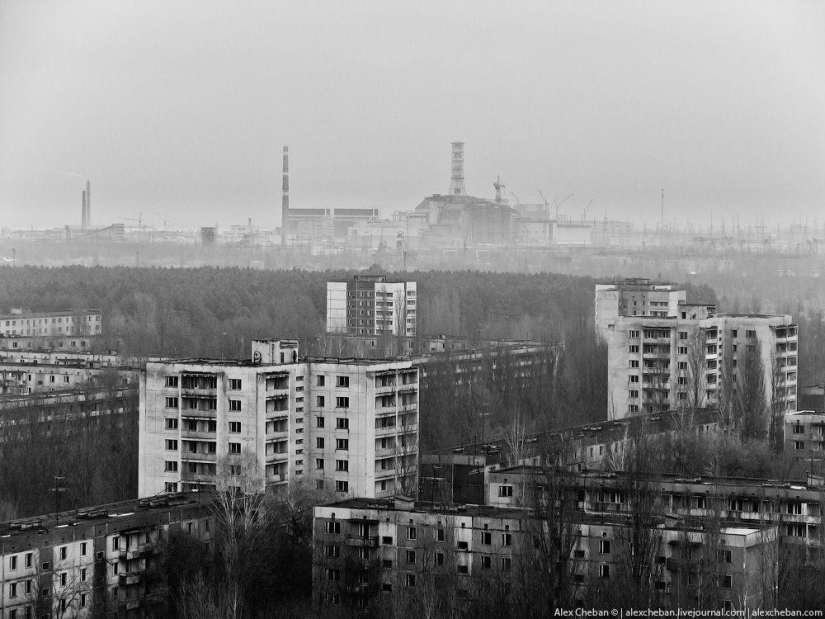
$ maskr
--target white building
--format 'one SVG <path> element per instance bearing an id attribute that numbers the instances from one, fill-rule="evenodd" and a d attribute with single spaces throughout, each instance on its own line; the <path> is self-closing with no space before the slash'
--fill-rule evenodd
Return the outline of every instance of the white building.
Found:
<path id="1" fill-rule="evenodd" d="M 685 407 L 720 407 L 723 391 L 728 388 L 733 396 L 742 376 L 742 360 L 749 351 L 759 350 L 765 393 L 766 409 L 796 410 L 798 335 L 790 315 L 713 314 L 711 307 L 680 305 L 679 315 L 673 317 L 619 316 L 607 331 L 608 355 L 608 419 L 612 420 L 639 413 L 650 413 Z"/>
<path id="2" fill-rule="evenodd" d="M 608 335 L 608 330 L 614 326 L 619 316 L 640 316 L 673 317 L 678 315 L 680 304 L 686 303 L 686 291 L 671 284 L 653 284 L 649 279 L 637 278 L 630 278 L 621 281 L 595 285 L 595 326 L 597 334 L 605 340 Z"/>
<path id="3" fill-rule="evenodd" d="M 81 310 L 57 312 L 27 313 L 19 312 L 6 315 L 0 315 L 0 336 L 4 337 L 27 336 L 84 336 L 100 335 L 102 331 L 102 313 L 98 310 Z"/>
<path id="4" fill-rule="evenodd" d="M 417 289 L 416 282 L 387 282 L 384 275 L 357 275 L 345 282 L 327 282 L 327 333 L 346 333 L 354 335 L 399 335 L 413 337 L 417 335 Z"/>
<path id="5" fill-rule="evenodd" d="M 297 343 L 286 341 L 254 341 L 253 361 L 181 360 L 148 363 L 141 377 L 139 435 L 139 496 L 150 496 L 159 492 L 238 485 L 251 479 L 258 488 L 272 488 L 301 481 L 315 488 L 333 490 L 347 496 L 379 497 L 410 490 L 415 485 L 418 451 L 418 371 L 412 362 L 325 359 L 297 360 Z"/>

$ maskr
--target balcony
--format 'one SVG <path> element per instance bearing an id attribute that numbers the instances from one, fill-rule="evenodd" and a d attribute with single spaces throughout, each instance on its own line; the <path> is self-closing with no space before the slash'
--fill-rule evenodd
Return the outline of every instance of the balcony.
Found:
<path id="1" fill-rule="evenodd" d="M 405 392 L 418 391 L 418 383 L 408 383 L 397 386 L 397 391 L 400 393 Z"/>
<path id="2" fill-rule="evenodd" d="M 375 391 L 376 395 L 387 394 L 394 393 L 396 386 L 393 382 L 393 384 L 384 385 L 380 385 L 376 384 Z"/>
<path id="3" fill-rule="evenodd" d="M 375 433 L 376 437 L 380 437 L 394 435 L 400 431 L 397 425 L 393 425 L 392 426 L 380 427 L 375 427 Z"/>
<path id="4" fill-rule="evenodd" d="M 418 410 L 418 405 L 417 403 L 413 403 L 411 404 L 407 404 L 400 406 L 398 410 L 401 412 L 414 412 Z"/>
<path id="5" fill-rule="evenodd" d="M 142 580 L 142 574 L 131 572 L 133 573 L 120 574 L 118 578 L 119 586 L 131 586 L 141 584 Z"/>
<path id="6" fill-rule="evenodd" d="M 376 479 L 379 479 L 391 477 L 396 477 L 396 469 L 381 469 L 376 471 L 375 470 L 375 475 Z"/>
<path id="7" fill-rule="evenodd" d="M 346 541 L 346 545 L 354 547 L 369 547 L 378 548 L 378 536 L 354 536 L 348 535 Z"/>
<path id="8" fill-rule="evenodd" d="M 288 482 L 286 473 L 277 473 L 273 474 L 267 476 L 266 481 L 267 484 L 279 484 Z"/>
<path id="9" fill-rule="evenodd" d="M 188 430 L 182 427 L 181 432 L 181 438 L 186 439 L 193 439 L 208 440 L 212 441 L 216 440 L 216 431 L 199 431 Z"/>
<path id="10" fill-rule="evenodd" d="M 265 455 L 265 461 L 268 463 L 285 461 L 289 458 L 289 453 L 285 451 L 286 452 L 277 452 Z"/>
<path id="11" fill-rule="evenodd" d="M 204 419 L 215 420 L 217 416 L 217 409 L 193 409 L 183 408 L 181 411 L 181 418 L 185 420 L 188 419 Z"/>
<path id="12" fill-rule="evenodd" d="M 127 561 L 140 558 L 150 554 L 154 552 L 153 546 L 150 544 L 142 544 L 144 545 L 137 546 L 133 548 L 121 549 L 119 553 L 119 561 Z"/>
<path id="13" fill-rule="evenodd" d="M 185 462 L 189 461 L 194 462 L 217 462 L 217 453 L 209 453 L 199 452 L 195 453 L 191 452 L 181 452 L 181 460 Z"/>

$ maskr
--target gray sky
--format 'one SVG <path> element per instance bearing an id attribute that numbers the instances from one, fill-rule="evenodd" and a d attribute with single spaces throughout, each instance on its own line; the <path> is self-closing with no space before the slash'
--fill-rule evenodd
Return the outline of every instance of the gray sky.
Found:
<path id="1" fill-rule="evenodd" d="M 379 206 L 387 212 L 412 209 L 427 194 L 448 192 L 450 177 L 450 141 L 464 140 L 468 194 L 492 197 L 496 175 L 524 202 L 539 202 L 539 188 L 550 198 L 576 194 L 561 210 L 579 218 L 592 199 L 588 216 L 655 222 L 659 217 L 661 187 L 665 187 L 665 219 L 694 222 L 738 213 L 742 224 L 763 216 L 767 223 L 803 219 L 825 221 L 825 1 L 601 1 L 469 2 L 135 0 L 0 0 L 0 226 L 51 226 L 80 223 L 80 196 L 86 177 L 92 180 L 92 219 L 96 226 L 134 216 L 159 224 L 165 218 L 181 226 L 252 222 L 268 229 L 280 224 L 281 148 L 289 144 L 293 207 Z"/>

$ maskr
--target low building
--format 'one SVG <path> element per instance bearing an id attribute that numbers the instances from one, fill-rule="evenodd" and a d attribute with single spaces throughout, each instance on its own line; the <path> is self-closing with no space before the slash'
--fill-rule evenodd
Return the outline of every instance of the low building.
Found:
<path id="1" fill-rule="evenodd" d="M 561 531 L 533 511 L 513 508 L 470 505 L 447 507 L 397 497 L 393 500 L 352 499 L 314 508 L 313 598 L 317 609 L 340 607 L 372 610 L 382 615 L 411 603 L 423 603 L 433 607 L 450 601 L 488 611 L 504 603 L 516 608 L 536 598 L 536 588 L 547 580 L 541 569 L 564 570 L 566 585 L 555 584 L 556 605 L 591 608 L 611 599 L 606 591 L 612 582 L 622 583 L 622 573 L 631 566 L 632 520 L 615 514 L 612 518 L 596 517 L 581 511 L 569 514 L 569 527 Z M 650 555 L 645 567 L 651 586 L 651 602 L 660 607 L 683 607 L 715 588 L 720 607 L 727 610 L 759 608 L 776 586 L 777 528 L 768 526 L 723 526 L 714 534 L 688 522 L 650 521 Z M 552 547 L 568 549 L 558 557 L 545 549 Z M 611 594 L 620 595 L 621 584 L 616 585 Z"/>
<path id="2" fill-rule="evenodd" d="M 30 313 L 24 312 L 0 315 L 0 336 L 4 337 L 27 336 L 41 336 L 45 337 L 88 336 L 99 335 L 103 332 L 102 325 L 102 314 L 101 310 L 84 309 L 71 311 Z"/>
<path id="3" fill-rule="evenodd" d="M 253 342 L 253 361 L 237 360 L 180 359 L 148 363 L 140 381 L 139 496 L 150 496 L 159 492 L 241 485 L 241 476 L 257 490 L 283 488 L 293 482 L 302 482 L 316 488 L 334 490 L 342 496 L 388 496 L 415 486 L 418 457 L 418 370 L 411 361 L 298 358 L 296 341 L 264 340 Z"/>
<path id="4" fill-rule="evenodd" d="M 158 573 L 165 541 L 177 532 L 194 535 L 203 539 L 209 538 L 213 515 L 208 505 L 194 495 L 175 495 L 150 499 L 130 501 L 0 523 L 0 606 L 6 619 L 23 619 L 27 617 L 58 617 L 67 619 L 115 616 L 129 618 L 165 615 L 166 592 Z"/>

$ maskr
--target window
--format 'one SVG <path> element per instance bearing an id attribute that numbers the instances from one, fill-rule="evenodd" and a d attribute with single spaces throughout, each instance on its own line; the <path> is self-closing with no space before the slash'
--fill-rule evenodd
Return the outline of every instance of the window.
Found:
<path id="1" fill-rule="evenodd" d="M 732 588 L 732 575 L 723 575 L 721 579 L 721 586 L 724 588 L 728 589 Z"/>
<path id="2" fill-rule="evenodd" d="M 639 391 L 637 390 L 629 390 L 629 397 L 632 398 L 638 398 L 639 396 Z"/>
<path id="3" fill-rule="evenodd" d="M 165 446 L 166 450 L 177 451 L 178 447 L 178 440 L 168 439 L 166 440 L 165 441 Z"/>
<path id="4" fill-rule="evenodd" d="M 242 388 L 242 379 L 229 379 L 229 389 L 232 390 L 241 390 Z"/>
<path id="5" fill-rule="evenodd" d="M 348 471 L 348 460 L 336 460 L 336 471 Z"/>
<path id="6" fill-rule="evenodd" d="M 337 376 L 336 379 L 336 386 L 340 388 L 348 388 L 349 386 L 349 377 L 347 376 Z"/>
<path id="7" fill-rule="evenodd" d="M 17 568 L 17 557 L 15 556 L 11 556 L 9 562 L 9 569 L 12 570 L 16 570 Z"/>
<path id="8" fill-rule="evenodd" d="M 68 573 L 64 572 L 60 574 L 60 585 L 65 587 L 68 581 Z"/>
<path id="9" fill-rule="evenodd" d="M 80 555 L 82 556 L 86 556 L 87 554 L 87 544 L 86 542 L 82 542 L 80 546 Z"/>
<path id="10" fill-rule="evenodd" d="M 32 567 L 33 561 L 33 553 L 27 553 L 25 556 L 25 567 L 28 568 Z"/>
<path id="11" fill-rule="evenodd" d="M 325 426 L 324 417 L 320 416 L 316 417 L 316 427 L 319 428 L 324 428 Z"/>
<path id="12" fill-rule="evenodd" d="M 605 564 L 600 564 L 599 567 L 599 577 L 604 579 L 608 579 L 610 576 L 610 566 Z"/>
<path id="13" fill-rule="evenodd" d="M 169 430 L 173 430 L 178 429 L 178 419 L 176 418 L 166 418 L 165 423 L 166 421 L 166 429 Z"/>
<path id="14" fill-rule="evenodd" d="M 339 492 L 348 492 L 348 481 L 344 481 L 338 480 L 336 482 L 336 491 Z"/>
<path id="15" fill-rule="evenodd" d="M 341 530 L 341 523 L 337 521 L 326 522 L 325 530 L 327 534 L 340 534 Z"/>
<path id="16" fill-rule="evenodd" d="M 502 536 L 502 545 L 505 546 L 511 546 L 512 544 L 512 535 L 509 533 L 503 533 Z"/>
<path id="17" fill-rule="evenodd" d="M 87 569 L 83 567 L 80 571 L 80 578 L 81 582 L 85 582 L 87 579 Z"/>
<path id="18" fill-rule="evenodd" d="M 639 411 L 639 406 L 637 405 L 629 405 L 628 408 L 628 412 L 631 413 L 638 413 Z"/>
<path id="19" fill-rule="evenodd" d="M 327 568 L 327 579 L 330 581 L 340 581 L 340 570 L 332 568 Z"/>
<path id="20" fill-rule="evenodd" d="M 407 550 L 406 553 L 406 563 L 410 564 L 414 564 L 416 560 L 416 552 L 413 550 Z"/>
<path id="21" fill-rule="evenodd" d="M 408 587 L 415 587 L 416 585 L 416 578 L 414 574 L 405 574 L 405 585 Z"/>
<path id="22" fill-rule="evenodd" d="M 166 376 L 165 381 L 165 385 L 166 387 L 170 387 L 177 388 L 178 386 L 178 376 Z"/>
<path id="23" fill-rule="evenodd" d="M 349 408 L 349 397 L 337 397 L 336 400 L 336 407 L 339 408 Z"/>
<path id="24" fill-rule="evenodd" d="M 629 382 L 634 383 L 638 383 L 639 381 L 639 376 L 637 375 L 630 375 L 629 378 Z"/>
<path id="25" fill-rule="evenodd" d="M 316 480 L 316 489 L 319 490 L 324 490 L 325 488 L 325 480 L 321 479 L 322 480 Z"/>
<path id="26" fill-rule="evenodd" d="M 722 550 L 718 552 L 719 556 L 719 561 L 725 563 L 732 563 L 732 551 L 728 550 Z"/>
<path id="27" fill-rule="evenodd" d="M 318 396 L 317 395 L 316 400 L 317 407 L 324 407 L 325 405 L 325 397 L 323 396 Z"/>
<path id="28" fill-rule="evenodd" d="M 436 541 L 440 542 L 444 542 L 445 540 L 445 530 L 440 528 L 436 530 Z"/>
<path id="29" fill-rule="evenodd" d="M 9 597 L 13 598 L 17 597 L 17 583 L 11 583 L 9 587 Z"/>
<path id="30" fill-rule="evenodd" d="M 688 333 L 683 331 L 679 331 L 678 336 L 680 340 L 687 340 L 688 334 Z"/>
<path id="31" fill-rule="evenodd" d="M 349 429 L 349 419 L 347 418 L 337 418 L 336 421 L 336 429 Z"/>
<path id="32" fill-rule="evenodd" d="M 316 459 L 316 469 L 319 470 L 323 470 L 324 468 L 324 459 L 320 458 Z"/>
<path id="33" fill-rule="evenodd" d="M 325 385 L 325 376 L 323 375 L 318 375 L 317 378 L 317 386 L 322 387 L 326 386 Z"/>
<path id="34" fill-rule="evenodd" d="M 42 565 L 42 570 L 45 571 L 49 571 L 51 567 L 50 562 L 43 562 Z"/>
<path id="35" fill-rule="evenodd" d="M 165 400 L 165 408 L 178 408 L 178 398 L 176 397 L 166 397 Z"/>
<path id="36" fill-rule="evenodd" d="M 177 472 L 178 470 L 178 462 L 176 461 L 165 461 L 164 464 L 164 471 L 167 472 Z"/>
<path id="37" fill-rule="evenodd" d="M 481 543 L 485 545 L 489 545 L 492 543 L 491 538 L 491 533 L 486 531 L 481 533 Z"/>
<path id="38" fill-rule="evenodd" d="M 416 540 L 417 538 L 417 528 L 414 526 L 408 526 L 407 529 L 407 540 Z"/>
<path id="39" fill-rule="evenodd" d="M 322 437 L 317 437 L 316 440 L 316 448 L 319 449 L 324 449 L 324 438 Z"/>
<path id="40" fill-rule="evenodd" d="M 677 347 L 677 353 L 681 355 L 687 355 L 688 353 L 688 349 L 687 347 L 683 347 L 679 346 L 681 347 Z"/>
<path id="41" fill-rule="evenodd" d="M 241 445 L 240 443 L 230 442 L 229 445 L 229 453 L 232 454 L 240 454 L 241 452 Z"/>
<path id="42" fill-rule="evenodd" d="M 501 570 L 506 571 L 507 571 L 511 570 L 512 566 L 512 559 L 509 557 L 501 557 Z"/>
<path id="43" fill-rule="evenodd" d="M 600 548 L 599 550 L 600 554 L 610 554 L 610 541 L 608 540 L 600 540 Z"/>
<path id="44" fill-rule="evenodd" d="M 628 333 L 628 337 L 631 338 L 639 338 L 640 336 L 640 331 L 638 330 L 629 330 Z"/>
<path id="45" fill-rule="evenodd" d="M 639 351 L 639 346 L 637 345 L 630 345 L 629 348 L 629 353 L 638 353 Z"/>
<path id="46" fill-rule="evenodd" d="M 793 441 L 795 451 L 796 450 L 804 450 L 805 446 L 805 445 L 804 441 Z"/>
<path id="47" fill-rule="evenodd" d="M 498 489 L 498 497 L 513 497 L 513 485 L 500 485 Z"/>
<path id="48" fill-rule="evenodd" d="M 483 555 L 481 559 L 481 565 L 482 569 L 490 569 L 492 565 L 492 558 L 491 556 Z"/>
<path id="49" fill-rule="evenodd" d="M 324 556 L 327 557 L 337 558 L 340 557 L 340 546 L 336 545 L 326 545 L 324 548 Z"/>
<path id="50" fill-rule="evenodd" d="M 241 411 L 242 409 L 240 400 L 234 400 L 230 399 L 229 402 L 229 410 L 232 411 Z"/>
<path id="51" fill-rule="evenodd" d="M 637 360 L 630 360 L 629 365 L 629 367 L 634 368 L 639 368 L 639 361 Z"/>
<path id="52" fill-rule="evenodd" d="M 232 433 L 241 433 L 241 422 L 229 422 L 229 432 Z"/>
<path id="53" fill-rule="evenodd" d="M 347 439 L 336 439 L 336 450 L 348 450 L 349 440 Z"/>

